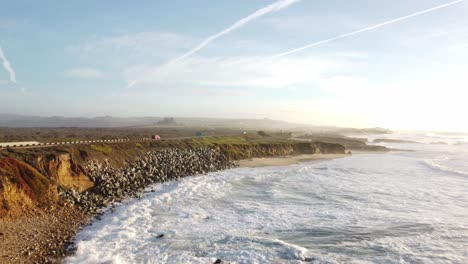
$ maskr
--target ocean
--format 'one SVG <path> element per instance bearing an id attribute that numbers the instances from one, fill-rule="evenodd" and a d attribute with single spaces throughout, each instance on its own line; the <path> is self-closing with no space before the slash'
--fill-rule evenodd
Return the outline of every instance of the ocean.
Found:
<path id="1" fill-rule="evenodd" d="M 348 158 L 305 163 L 283 167 L 238 168 L 206 175 L 187 177 L 180 181 L 151 186 L 140 199 L 131 199 L 116 206 L 114 210 L 108 209 L 101 218 L 78 233 L 76 240 L 76 254 L 66 259 L 66 263 L 212 263 L 219 259 L 227 263 L 468 263 L 468 136 L 457 134 L 398 133 L 384 136 L 388 138 L 414 141 L 418 143 L 378 143 L 389 147 L 413 151 L 396 151 L 388 153 L 358 154 Z M 382 135 L 370 135 L 369 139 L 382 138 Z"/>

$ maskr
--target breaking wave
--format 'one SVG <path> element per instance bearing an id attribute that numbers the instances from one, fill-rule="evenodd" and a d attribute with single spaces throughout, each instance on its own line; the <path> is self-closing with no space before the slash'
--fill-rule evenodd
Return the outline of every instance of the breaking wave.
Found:
<path id="1" fill-rule="evenodd" d="M 443 161 L 447 161 L 450 159 L 446 158 L 437 158 L 439 159 L 424 160 L 423 163 L 428 166 L 428 167 L 437 171 L 439 171 L 443 172 L 460 176 L 467 176 L 468 178 L 468 172 L 466 171 L 464 171 L 441 164 Z"/>
<path id="2" fill-rule="evenodd" d="M 451 146 L 431 146 L 412 152 L 356 155 L 350 158 L 280 167 L 270 167 L 250 169 L 242 168 L 185 178 L 180 181 L 153 186 L 139 199 L 132 199 L 105 213 L 100 220 L 83 229 L 76 238 L 76 254 L 66 259 L 66 263 L 213 263 L 218 259 L 230 263 L 461 263 L 467 263 L 468 226 L 464 224 L 468 218 L 468 181 L 466 177 L 452 177 L 453 174 L 467 176 L 463 164 L 468 163 L 468 156 L 455 152 L 461 147 Z"/>

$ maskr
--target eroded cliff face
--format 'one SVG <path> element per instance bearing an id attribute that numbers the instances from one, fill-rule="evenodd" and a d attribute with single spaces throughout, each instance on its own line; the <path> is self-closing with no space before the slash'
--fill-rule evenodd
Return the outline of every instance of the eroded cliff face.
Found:
<path id="1" fill-rule="evenodd" d="M 67 153 L 66 154 L 54 155 L 49 155 L 45 157 L 39 157 L 37 163 L 46 173 L 50 179 L 54 180 L 57 184 L 64 187 L 69 188 L 75 189 L 81 192 L 85 191 L 92 187 L 93 187 L 94 183 L 89 179 L 81 165 L 72 159 L 71 154 Z"/>
<path id="2" fill-rule="evenodd" d="M 0 159 L 0 218 L 5 217 L 13 218 L 28 212 L 38 206 L 46 206 L 54 203 L 58 201 L 57 188 L 50 180 L 33 167 L 25 162 L 10 158 Z"/>
<path id="3" fill-rule="evenodd" d="M 234 160 L 268 157 L 275 157 L 305 154 L 346 154 L 346 148 L 342 145 L 331 143 L 316 142 L 312 143 L 299 143 L 289 143 L 267 144 L 245 144 L 231 145 L 227 144 L 221 145 L 216 145 L 227 157 Z"/>
<path id="4" fill-rule="evenodd" d="M 33 166 L 23 161 L 13 158 L 5 158 L 0 161 L 0 218 L 5 217 L 14 218 L 36 207 L 46 206 L 58 202 L 57 187 L 61 187 L 73 189 L 82 192 L 90 188 L 94 185 L 85 172 L 82 167 L 73 160 L 70 154 L 66 153 L 65 154 L 53 155 L 39 156 Z"/>
<path id="5" fill-rule="evenodd" d="M 195 149 L 189 142 L 164 142 L 158 143 L 152 142 L 145 145 L 137 144 L 113 144 L 113 152 L 108 156 L 93 150 L 87 145 L 58 149 L 42 149 L 11 153 L 1 153 L 0 164 L 0 218 L 14 218 L 25 214 L 35 209 L 57 206 L 63 201 L 58 194 L 60 190 L 71 190 L 81 193 L 94 188 L 95 184 L 85 169 L 87 163 L 91 160 L 97 160 L 101 162 L 105 162 L 116 169 L 120 169 L 127 163 L 138 161 L 150 151 L 156 151 L 169 148 Z M 319 153 L 328 154 L 345 154 L 346 148 L 338 144 L 317 142 L 311 143 L 290 142 L 292 143 L 246 144 L 215 144 L 209 147 L 219 150 L 228 160 L 248 159 L 258 157 L 269 157 Z"/>

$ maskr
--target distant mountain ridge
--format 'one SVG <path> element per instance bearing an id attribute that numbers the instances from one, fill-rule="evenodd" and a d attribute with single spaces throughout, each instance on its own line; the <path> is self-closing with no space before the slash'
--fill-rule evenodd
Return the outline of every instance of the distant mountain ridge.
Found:
<path id="1" fill-rule="evenodd" d="M 234 119 L 212 118 L 167 117 L 116 117 L 108 116 L 88 118 L 84 117 L 74 117 L 52 116 L 48 117 L 38 116 L 27 116 L 12 114 L 0 114 L 0 128 L 27 128 L 40 127 L 49 128 L 68 127 L 91 128 L 108 128 L 131 127 L 151 127 L 166 126 L 195 127 L 208 129 L 213 128 L 230 128 L 244 130 L 283 130 L 298 131 L 305 130 L 326 133 L 353 134 L 363 134 L 367 133 L 382 134 L 391 133 L 391 130 L 380 128 L 368 128 L 364 129 L 350 128 L 343 128 L 331 126 L 318 126 L 294 123 L 266 118 L 260 119 Z"/>
<path id="2" fill-rule="evenodd" d="M 155 124 L 163 118 L 155 117 L 150 117 L 124 118 L 107 116 L 90 118 L 78 117 L 73 117 L 53 116 L 49 117 L 35 116 L 27 116 L 8 114 L 0 114 L 0 127 L 9 127 L 18 128 L 22 127 L 26 128 L 35 127 L 82 127 L 101 128 L 118 127 L 141 126 Z"/>
<path id="3" fill-rule="evenodd" d="M 52 116 L 48 117 L 38 116 L 27 116 L 11 114 L 0 114 L 0 127 L 20 128 L 43 127 L 79 127 L 102 128 L 125 127 L 143 127 L 160 126 L 175 125 L 191 127 L 203 127 L 216 128 L 220 127 L 227 128 L 238 128 L 242 129 L 253 128 L 290 129 L 298 127 L 304 127 L 308 125 L 296 124 L 283 121 L 267 119 L 232 119 L 212 118 L 162 117 L 127 117 L 129 118 L 107 116 L 90 118 L 82 117 L 74 117 Z"/>

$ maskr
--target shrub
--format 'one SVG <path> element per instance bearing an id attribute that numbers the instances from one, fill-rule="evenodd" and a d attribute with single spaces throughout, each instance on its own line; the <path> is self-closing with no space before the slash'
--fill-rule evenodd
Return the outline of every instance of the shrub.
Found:
<path id="1" fill-rule="evenodd" d="M 263 137 L 269 137 L 270 135 L 266 133 L 266 132 L 261 130 L 261 131 L 256 132 L 259 133 L 257 134 Z"/>
<path id="2" fill-rule="evenodd" d="M 106 155 L 108 155 L 112 153 L 112 148 L 106 145 L 98 146 L 100 145 L 91 145 L 91 149 L 95 150 L 96 151 L 100 152 Z"/>

